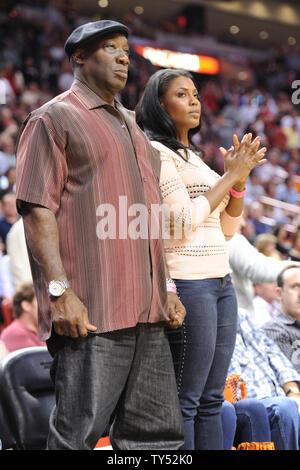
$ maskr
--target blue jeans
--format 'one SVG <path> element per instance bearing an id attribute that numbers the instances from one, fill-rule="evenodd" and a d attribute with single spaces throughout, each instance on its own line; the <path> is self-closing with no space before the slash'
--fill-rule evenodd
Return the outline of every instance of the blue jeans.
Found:
<path id="1" fill-rule="evenodd" d="M 260 400 L 254 399 L 245 399 L 238 402 L 233 405 L 227 402 L 224 402 L 221 413 L 224 438 L 224 450 L 230 450 L 234 444 L 236 446 L 242 442 L 274 442 L 275 450 L 299 450 L 299 428 L 300 424 L 298 408 L 296 402 L 287 397 L 280 396 Z"/>
<path id="2" fill-rule="evenodd" d="M 247 398 L 232 404 L 226 401 L 223 404 L 221 413 L 224 441 L 224 450 L 230 450 L 234 444 L 236 448 L 241 442 L 272 442 L 271 433 L 268 415 L 266 408 L 260 400 Z"/>
<path id="3" fill-rule="evenodd" d="M 295 401 L 290 398 L 283 396 L 277 396 L 260 400 L 266 408 L 268 414 L 271 430 L 271 438 L 275 446 L 275 450 L 299 450 L 300 421 L 298 407 Z"/>
<path id="4" fill-rule="evenodd" d="M 109 433 L 113 449 L 128 450 L 177 450 L 184 441 L 184 433 L 170 348 L 165 333 L 165 323 L 157 324 L 139 324 L 135 327 L 97 335 L 89 334 L 87 338 L 72 338 L 53 334 L 46 344 L 54 358 L 51 369 L 51 376 L 55 384 L 56 405 L 51 415 L 48 445 L 49 450 L 92 450 L 114 415 L 114 420 Z"/>
<path id="5" fill-rule="evenodd" d="M 166 328 L 168 335 L 175 369 L 178 392 L 183 418 L 185 433 L 185 442 L 182 448 L 186 450 L 223 449 L 223 439 L 220 412 L 224 398 L 223 393 L 228 369 L 234 348 L 236 335 L 237 321 L 237 306 L 236 297 L 230 275 L 220 278 L 200 280 L 175 280 L 179 296 L 187 312 L 183 325 L 177 329 Z"/>

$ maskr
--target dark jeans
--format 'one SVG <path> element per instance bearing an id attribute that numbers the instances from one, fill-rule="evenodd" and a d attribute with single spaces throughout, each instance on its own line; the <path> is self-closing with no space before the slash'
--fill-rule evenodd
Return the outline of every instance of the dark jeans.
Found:
<path id="1" fill-rule="evenodd" d="M 223 426 L 224 440 L 224 450 L 230 450 L 233 444 L 236 446 L 242 442 L 274 442 L 275 450 L 299 450 L 299 438 L 300 424 L 298 408 L 296 402 L 289 398 L 284 396 L 278 396 L 259 400 L 257 399 L 244 399 L 232 405 L 228 402 L 224 402 L 221 414 Z"/>
<path id="2" fill-rule="evenodd" d="M 55 383 L 56 405 L 50 418 L 50 428 L 47 449 L 93 449 L 107 426 L 113 413 L 114 419 L 110 432 L 110 440 L 114 449 L 128 450 L 155 449 L 178 449 L 184 441 L 184 434 L 171 353 L 164 329 L 165 323 L 157 324 L 140 324 L 135 327 L 97 335 L 90 334 L 87 338 L 74 339 L 53 334 L 47 343 L 49 351 L 54 357 L 51 375 Z"/>
<path id="3" fill-rule="evenodd" d="M 274 443 L 276 450 L 299 450 L 299 441 L 300 423 L 298 406 L 296 402 L 285 396 L 278 396 L 260 400 L 266 408 L 271 428 L 271 439 Z"/>
<path id="4" fill-rule="evenodd" d="M 182 449 L 188 450 L 223 449 L 223 443 L 222 426 L 220 414 L 222 403 L 224 399 L 223 394 L 227 373 L 235 343 L 237 324 L 237 301 L 230 274 L 222 278 L 199 280 L 175 280 L 179 296 L 188 313 L 183 324 L 178 330 L 167 329 L 175 369 L 178 391 L 185 429 L 185 443 Z"/>
<path id="5" fill-rule="evenodd" d="M 263 403 L 260 400 L 247 398 L 232 404 L 226 401 L 224 401 L 221 412 L 224 441 L 224 450 L 231 450 L 233 445 L 236 447 L 241 443 L 246 442 L 271 442 L 271 430 L 267 411 Z"/>

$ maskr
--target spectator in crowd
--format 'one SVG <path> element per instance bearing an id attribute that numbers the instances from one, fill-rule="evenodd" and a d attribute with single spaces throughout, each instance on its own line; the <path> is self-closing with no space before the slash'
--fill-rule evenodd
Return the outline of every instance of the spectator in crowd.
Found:
<path id="1" fill-rule="evenodd" d="M 247 128 L 247 126 L 255 120 L 258 114 L 259 110 L 259 106 L 257 102 L 252 95 L 252 93 L 249 94 L 244 96 L 244 101 L 241 105 L 239 111 L 239 125 L 241 132 L 244 132 Z"/>
<path id="2" fill-rule="evenodd" d="M 241 232 L 247 221 L 242 217 L 237 232 L 228 243 L 229 249 L 229 260 L 232 271 L 232 276 L 236 293 L 239 308 L 244 308 L 253 318 L 254 314 L 254 307 L 253 303 L 254 293 L 254 284 L 259 284 L 275 282 L 278 275 L 284 268 L 294 263 L 287 260 L 278 260 L 272 257 L 268 257 L 258 251 Z"/>
<path id="3" fill-rule="evenodd" d="M 253 299 L 254 313 L 253 318 L 253 322 L 259 327 L 269 320 L 273 318 L 277 315 L 278 311 L 278 302 L 276 288 L 276 282 L 269 283 L 255 284 L 254 289 L 255 294 Z"/>
<path id="4" fill-rule="evenodd" d="M 239 309 L 239 322 L 236 343 L 228 374 L 238 374 L 246 384 L 247 397 L 258 399 L 265 405 L 268 415 L 271 428 L 271 439 L 274 443 L 277 450 L 299 450 L 299 425 L 300 392 L 299 385 L 300 377 L 292 364 L 275 343 L 266 336 L 264 332 L 255 325 L 249 315 L 244 309 Z"/>
<path id="5" fill-rule="evenodd" d="M 271 233 L 263 233 L 256 236 L 254 244 L 255 247 L 258 251 L 266 256 L 275 258 L 276 259 L 280 259 L 280 256 L 276 249 L 276 244 L 277 240 L 275 236 Z"/>
<path id="6" fill-rule="evenodd" d="M 293 235 L 292 240 L 292 245 L 288 253 L 288 257 L 289 256 L 291 260 L 299 262 L 300 260 L 300 226 L 299 226 L 296 231 Z"/>
<path id="7" fill-rule="evenodd" d="M 295 177 L 294 175 L 290 175 L 285 179 L 284 183 L 279 184 L 276 191 L 276 198 L 279 200 L 292 204 L 297 204 L 299 201 L 299 193 L 296 191 L 295 186 Z"/>
<path id="8" fill-rule="evenodd" d="M 269 218 L 271 219 L 271 224 L 275 222 L 276 223 L 284 222 L 287 223 L 289 222 L 289 219 L 282 208 L 271 204 L 268 204 L 264 205 L 264 215 Z M 276 200 L 276 198 L 277 184 L 273 181 L 268 181 L 268 182 L 264 184 L 265 192 L 264 196 L 271 199 L 272 200 Z"/>
<path id="9" fill-rule="evenodd" d="M 6 244 L 7 253 L 9 257 L 10 274 L 12 279 L 13 285 L 16 290 L 19 284 L 32 280 L 31 270 L 28 256 L 26 243 L 24 229 L 23 219 L 19 217 L 19 219 L 11 228 L 7 235 Z"/>
<path id="10" fill-rule="evenodd" d="M 166 230 L 169 235 L 165 241 L 165 251 L 168 268 L 187 312 L 186 320 L 176 333 L 168 329 L 168 335 L 174 362 L 185 431 L 185 443 L 183 448 L 188 450 L 221 449 L 223 445 L 220 418 L 224 385 L 235 339 L 237 304 L 231 278 L 226 241 L 234 235 L 242 212 L 245 182 L 252 168 L 263 165 L 265 148 L 258 150 L 260 145 L 259 138 L 252 140 L 251 133 L 244 136 L 242 144 L 234 135 L 234 144 L 227 153 L 224 148 L 225 175 L 221 178 L 202 161 L 200 149 L 194 146 L 192 136 L 200 125 L 201 107 L 196 86 L 191 75 L 185 71 L 166 69 L 156 72 L 150 79 L 137 109 L 137 121 L 145 131 L 154 146 L 160 153 L 161 164 L 160 185 L 166 214 Z"/>
<path id="11" fill-rule="evenodd" d="M 280 161 L 280 152 L 276 147 L 269 149 L 267 156 L 268 161 L 263 168 L 257 170 L 259 177 L 262 183 L 266 183 L 270 181 L 274 181 L 277 185 L 283 182 L 287 176 L 287 172 L 284 169 L 279 163 Z"/>
<path id="12" fill-rule="evenodd" d="M 277 293 L 280 303 L 280 310 L 277 316 L 263 325 L 263 330 L 280 348 L 292 363 L 299 374 L 300 372 L 300 267 L 295 265 L 291 265 L 280 272 L 277 278 Z"/>
<path id="13" fill-rule="evenodd" d="M 6 170 L 6 171 L 1 179 L 1 184 L 2 188 L 0 191 L 0 198 L 2 201 L 4 194 L 11 193 L 15 193 L 16 174 L 16 170 L 15 167 L 11 167 Z"/>
<path id="14" fill-rule="evenodd" d="M 224 123 L 226 127 L 230 129 L 230 141 L 227 142 L 229 148 L 231 146 L 231 142 L 232 136 L 235 133 L 240 121 L 239 120 L 239 96 L 237 93 L 233 93 L 230 100 L 228 104 L 226 104 L 221 112 L 221 114 L 224 119 Z M 227 149 L 227 144 L 226 147 Z"/>
<path id="15" fill-rule="evenodd" d="M 168 290 L 162 241 L 159 236 L 136 237 L 128 232 L 120 237 L 104 235 L 98 225 L 99 210 L 109 203 L 121 214 L 123 209 L 119 196 L 125 193 L 128 206 L 158 207 L 161 201 L 158 184 L 159 162 L 156 152 L 136 124 L 134 114 L 123 107 L 115 96 L 126 85 L 129 61 L 128 28 L 118 22 L 101 20 L 84 24 L 72 31 L 65 44 L 65 51 L 72 64 L 74 75 L 72 87 L 32 113 L 24 123 L 17 148 L 17 192 L 18 206 L 23 219 L 34 284 L 39 304 L 39 336 L 47 341 L 47 347 L 54 358 L 51 369 L 57 400 L 50 419 L 47 449 L 93 449 L 114 413 L 114 421 L 110 429 L 110 440 L 113 447 L 119 449 L 178 449 L 183 442 L 183 429 L 172 360 L 164 328 L 165 322 L 175 328 L 181 325 L 185 315 L 185 309 L 175 293 Z M 155 225 L 156 235 L 161 233 L 161 224 Z M 148 233 L 149 223 L 146 217 L 143 227 Z M 77 406 L 84 402 L 85 413 Z"/>
<path id="16" fill-rule="evenodd" d="M 286 224 L 282 223 L 278 223 L 272 228 L 272 232 L 273 234 L 276 238 L 276 249 L 280 254 L 281 258 L 287 258 L 288 256 L 291 245 L 290 241 L 288 239 L 288 233 L 286 229 Z"/>
<path id="17" fill-rule="evenodd" d="M 14 151 L 14 145 L 15 145 L 13 137 L 9 135 L 2 137 L 0 147 L 1 148 L 0 153 L 0 169 L 1 175 L 4 175 L 9 168 L 14 167 L 16 163 L 16 159 Z"/>
<path id="18" fill-rule="evenodd" d="M 4 302 L 7 304 L 12 305 L 12 300 L 15 290 L 12 278 L 10 266 L 10 258 L 8 254 L 4 250 L 0 257 L 0 298 L 2 299 L 2 303 Z"/>
<path id="19" fill-rule="evenodd" d="M 264 188 L 256 171 L 253 170 L 250 174 L 248 180 L 247 178 L 246 187 L 246 191 L 244 199 L 245 201 L 245 205 L 249 206 L 257 201 L 259 201 L 260 197 L 264 195 L 266 193 L 265 192 Z"/>
<path id="20" fill-rule="evenodd" d="M 0 129 L 2 129 L 1 136 L 1 141 L 4 142 L 3 148 L 5 156 L 8 161 L 12 159 L 14 160 L 14 154 L 12 153 L 12 149 L 11 142 L 10 138 L 15 138 L 17 134 L 19 127 L 17 122 L 15 118 L 13 110 L 15 109 L 12 104 L 11 107 L 7 105 L 0 107 Z"/>
<path id="21" fill-rule="evenodd" d="M 5 345 L 8 351 L 12 351 L 23 348 L 35 346 L 44 346 L 45 342 L 40 340 L 37 335 L 38 313 L 37 301 L 35 295 L 33 284 L 29 282 L 20 285 L 13 298 L 13 306 L 14 318 L 13 322 L 6 327 L 1 333 L 0 339 Z"/>
<path id="22" fill-rule="evenodd" d="M 10 192 L 5 194 L 2 198 L 2 211 L 3 215 L 0 219 L 0 236 L 6 248 L 6 238 L 8 233 L 12 226 L 18 219 L 18 215 L 16 207 L 16 197 L 15 193 Z"/>
<path id="23" fill-rule="evenodd" d="M 270 230 L 270 226 L 263 221 L 261 220 L 264 216 L 264 208 L 262 204 L 258 201 L 256 201 L 249 207 L 248 216 L 250 221 L 253 225 L 255 229 L 255 235 L 260 235 L 260 234 L 268 232 Z"/>

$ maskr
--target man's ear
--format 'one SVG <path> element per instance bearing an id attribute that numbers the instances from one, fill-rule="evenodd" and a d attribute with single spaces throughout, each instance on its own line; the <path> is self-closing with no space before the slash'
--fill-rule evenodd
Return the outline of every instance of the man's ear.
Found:
<path id="1" fill-rule="evenodd" d="M 279 300 L 281 300 L 281 292 L 282 288 L 280 287 L 276 287 L 276 295 Z"/>
<path id="2" fill-rule="evenodd" d="M 161 101 L 159 101 L 162 108 L 165 109 L 165 105 L 164 105 L 163 101 L 159 100 Z"/>
<path id="3" fill-rule="evenodd" d="M 73 60 L 76 64 L 80 65 L 83 65 L 85 61 L 85 54 L 83 49 L 77 49 L 73 54 Z"/>
<path id="4" fill-rule="evenodd" d="M 21 303 L 21 307 L 23 312 L 28 312 L 30 310 L 31 304 L 29 301 L 25 300 L 24 299 Z"/>

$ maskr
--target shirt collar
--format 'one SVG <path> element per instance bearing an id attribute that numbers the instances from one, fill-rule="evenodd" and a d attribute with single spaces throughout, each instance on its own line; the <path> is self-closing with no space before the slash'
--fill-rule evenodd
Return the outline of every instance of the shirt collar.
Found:
<path id="1" fill-rule="evenodd" d="M 134 127 L 135 121 L 135 112 L 131 110 L 126 109 L 116 97 L 114 100 L 115 107 L 111 106 L 110 104 L 105 101 L 98 95 L 86 84 L 80 80 L 76 78 L 73 82 L 71 87 L 71 91 L 78 97 L 89 110 L 92 110 L 97 108 L 106 106 L 110 109 L 119 111 L 126 123 L 130 132 L 132 132 Z"/>
<path id="2" fill-rule="evenodd" d="M 278 314 L 278 317 L 282 323 L 289 325 L 293 325 L 296 324 L 298 326 L 300 322 L 298 321 L 294 318 L 286 314 L 280 310 Z"/>
<path id="3" fill-rule="evenodd" d="M 73 82 L 71 87 L 71 91 L 75 93 L 84 104 L 87 108 L 91 110 L 99 107 L 108 106 L 112 106 L 105 101 L 90 88 L 87 84 L 76 78 Z M 114 101 L 117 106 L 121 104 L 119 102 L 116 98 Z"/>

